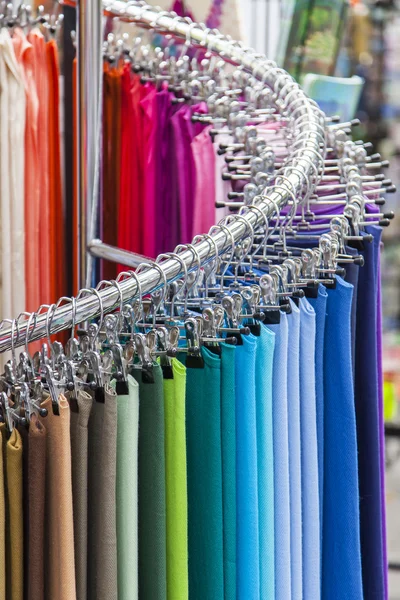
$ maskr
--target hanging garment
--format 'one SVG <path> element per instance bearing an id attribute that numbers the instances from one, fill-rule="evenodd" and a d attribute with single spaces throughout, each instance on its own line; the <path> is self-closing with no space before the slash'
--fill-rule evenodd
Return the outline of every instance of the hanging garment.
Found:
<path id="1" fill-rule="evenodd" d="M 337 276 L 336 289 L 328 289 L 327 310 L 324 352 L 324 396 L 325 400 L 324 421 L 324 502 L 322 552 L 322 596 L 325 600 L 342 598 L 363 599 L 361 571 L 359 492 L 358 487 L 358 457 L 354 397 L 351 358 L 351 325 L 350 321 L 353 287 Z"/>
<path id="2" fill-rule="evenodd" d="M 380 241 L 377 253 L 377 267 L 376 271 L 377 281 L 377 359 L 378 381 L 378 396 L 379 418 L 380 440 L 380 462 L 381 484 L 382 533 L 383 558 L 384 572 L 384 584 L 385 600 L 388 598 L 388 568 L 387 545 L 386 516 L 385 476 L 385 437 L 383 407 L 384 409 L 383 388 L 382 342 L 382 291 L 381 268 L 381 256 L 382 244 Z M 376 238 L 380 238 L 380 232 L 376 227 L 372 228 L 374 239 L 374 243 L 376 243 Z"/>
<path id="3" fill-rule="evenodd" d="M 38 99 L 38 124 L 40 124 L 40 132 L 38 132 L 37 141 L 39 167 L 39 180 L 40 198 L 39 211 L 40 217 L 38 245 L 40 249 L 40 260 L 36 259 L 39 266 L 40 288 L 40 303 L 50 303 L 52 298 L 51 277 L 51 255 L 52 251 L 50 231 L 50 181 L 51 175 L 49 170 L 50 164 L 49 148 L 50 130 L 49 112 L 50 100 L 50 71 L 48 67 L 47 46 L 43 35 L 36 27 L 28 35 L 28 41 L 32 44 L 34 71 L 34 77 Z M 57 264 L 57 269 L 61 268 Z"/>
<path id="4" fill-rule="evenodd" d="M 259 547 L 257 458 L 256 388 L 255 370 L 257 338 L 251 334 L 242 338 L 243 344 L 237 346 L 235 358 L 236 368 L 236 458 L 237 490 L 237 596 L 238 600 L 256 600 L 260 594 Z"/>
<path id="5" fill-rule="evenodd" d="M 13 40 L 15 54 L 21 69 L 25 91 L 26 113 L 25 136 L 24 140 L 25 150 L 25 157 L 24 172 L 25 176 L 24 189 L 25 233 L 25 257 L 26 277 L 25 281 L 26 299 L 26 311 L 35 311 L 41 303 L 40 286 L 40 263 L 38 256 L 40 251 L 39 242 L 40 220 L 40 167 L 38 151 L 38 126 L 39 102 L 34 73 L 35 52 L 32 46 L 21 29 L 17 27 L 14 31 Z"/>
<path id="6" fill-rule="evenodd" d="M 260 600 L 268 600 L 275 597 L 274 530 L 274 468 L 273 445 L 273 421 L 272 398 L 273 367 L 275 340 L 275 334 L 269 330 L 266 326 L 262 325 L 256 351 L 256 393 L 257 447 L 259 529 L 259 546 L 260 558 L 259 562 L 260 574 Z"/>
<path id="7" fill-rule="evenodd" d="M 46 565 L 44 555 L 45 505 L 43 501 L 45 497 L 46 473 L 46 451 L 47 433 L 45 427 L 38 419 L 34 413 L 30 421 L 28 440 L 28 489 L 27 500 L 24 496 L 24 504 L 28 503 L 28 527 L 27 548 L 24 547 L 24 552 L 28 557 L 28 569 L 24 572 L 27 583 L 27 600 L 44 600 L 44 582 Z"/>
<path id="8" fill-rule="evenodd" d="M 103 198 L 103 242 L 117 247 L 118 235 L 118 200 L 120 196 L 121 132 L 121 89 L 122 69 L 113 67 L 108 62 L 104 63 L 103 86 L 103 176 L 102 184 Z M 103 268 L 103 279 L 114 279 L 117 271 L 116 265 L 108 261 L 104 261 Z"/>
<path id="9" fill-rule="evenodd" d="M 146 379 L 146 373 L 139 370 L 133 370 L 133 375 L 139 384 L 139 457 L 138 462 L 139 498 L 139 597 L 144 600 L 165 600 L 167 596 L 166 533 L 165 460 L 165 421 L 162 371 L 160 365 L 153 365 L 152 372 L 154 383 Z"/>
<path id="10" fill-rule="evenodd" d="M 319 497 L 320 525 L 320 547 L 322 550 L 323 524 L 323 508 L 324 486 L 324 349 L 325 327 L 327 299 L 328 295 L 325 287 L 320 283 L 317 298 L 309 298 L 309 302 L 313 306 L 316 316 L 315 364 L 316 398 L 317 443 L 318 447 L 317 451 L 318 465 Z"/>
<path id="11" fill-rule="evenodd" d="M 172 104 L 172 95 L 166 87 L 156 93 L 157 116 L 156 145 L 157 150 L 155 159 L 156 163 L 156 180 L 157 200 L 156 223 L 156 251 L 157 255 L 175 248 L 181 242 L 178 238 L 178 207 L 173 203 L 173 199 L 176 195 L 176 180 L 177 174 L 174 165 L 175 158 L 171 150 L 172 138 L 171 132 L 172 128 L 170 120 L 172 115 L 178 110 L 178 106 Z"/>
<path id="12" fill-rule="evenodd" d="M 321 562 L 320 541 L 320 528 L 318 464 L 317 424 L 316 401 L 315 357 L 316 337 L 316 315 L 313 308 L 306 298 L 301 298 L 300 303 L 300 413 L 301 435 L 301 475 L 302 511 L 302 537 L 303 559 L 302 563 L 303 575 L 303 597 L 318 600 L 321 596 L 320 566 Z"/>
<path id="13" fill-rule="evenodd" d="M 290 531 L 290 495 L 289 472 L 288 413 L 288 376 L 287 372 L 288 366 L 288 323 L 287 314 L 280 312 L 280 325 L 270 325 L 269 327 L 275 334 L 275 347 L 273 369 L 273 432 L 274 466 L 274 499 L 275 509 L 274 513 L 275 531 L 275 600 L 290 600 L 291 596 Z"/>
<path id="14" fill-rule="evenodd" d="M 360 501 L 361 553 L 364 596 L 366 600 L 385 597 L 384 571 L 387 566 L 383 564 L 382 519 L 381 496 L 379 403 L 378 386 L 376 321 L 377 290 L 376 279 L 376 263 L 380 240 L 378 235 L 375 250 L 374 243 L 364 242 L 363 254 L 365 263 L 363 268 L 359 271 L 356 335 L 359 342 L 356 346 L 355 390 L 358 452 L 358 468 Z"/>
<path id="15" fill-rule="evenodd" d="M 49 99 L 48 108 L 49 130 L 49 150 L 48 154 L 49 160 L 49 214 L 51 247 L 50 249 L 51 296 L 50 301 L 55 302 L 66 293 L 65 269 L 61 266 L 65 264 L 64 216 L 62 186 L 60 136 L 60 118 L 59 114 L 60 100 L 59 80 L 60 76 L 57 42 L 53 39 L 46 43 L 49 79 Z"/>
<path id="16" fill-rule="evenodd" d="M 128 374 L 128 394 L 117 395 L 117 477 L 116 481 L 117 533 L 118 565 L 118 600 L 134 600 L 138 598 L 138 448 L 139 406 L 139 387 L 137 382 Z M 113 390 L 118 387 L 115 379 L 112 383 Z"/>
<path id="17" fill-rule="evenodd" d="M 23 522 L 23 560 L 22 564 L 23 572 L 23 597 L 26 598 L 28 594 L 28 580 L 29 558 L 28 550 L 29 518 L 29 508 L 27 500 L 28 498 L 28 488 L 29 484 L 28 480 L 29 468 L 28 462 L 29 448 L 29 436 L 28 427 L 21 423 L 18 423 L 16 427 L 20 435 L 22 448 L 22 496 L 23 500 L 22 504 L 23 512 L 22 516 Z"/>
<path id="18" fill-rule="evenodd" d="M 168 600 L 188 600 L 189 596 L 188 565 L 188 517 L 187 494 L 187 480 L 185 398 L 186 384 L 186 368 L 176 359 L 172 359 L 172 378 L 164 378 L 165 445 L 166 495 L 167 582 L 167 594 Z"/>
<path id="19" fill-rule="evenodd" d="M 291 600 L 298 600 L 303 597 L 302 534 L 302 495 L 301 482 L 302 478 L 301 465 L 301 436 L 300 413 L 300 311 L 294 301 L 290 299 L 291 313 L 287 316 L 288 328 L 288 346 L 287 369 L 288 378 L 287 387 L 288 434 L 289 454 L 290 498 L 290 540 L 291 562 Z"/>
<path id="20" fill-rule="evenodd" d="M 76 580 L 76 592 L 77 600 L 85 600 L 87 596 L 87 565 L 88 542 L 87 536 L 88 524 L 88 426 L 93 400 L 92 396 L 85 391 L 79 390 L 77 396 L 76 401 L 72 400 L 71 405 L 70 422 L 72 477 L 73 505 L 74 537 Z"/>
<path id="21" fill-rule="evenodd" d="M 115 392 L 108 386 L 105 387 L 104 402 L 94 400 L 89 421 L 89 434 L 88 438 L 89 458 L 88 501 L 89 512 L 88 547 L 88 600 L 118 600 L 116 509 L 115 502 L 116 494 L 117 423 L 117 401 Z"/>
<path id="22" fill-rule="evenodd" d="M 7 316 L 25 311 L 25 234 L 24 230 L 25 214 L 24 166 L 25 162 L 25 114 L 26 108 L 24 84 L 21 69 L 16 58 L 12 40 L 8 31 L 3 27 L 0 32 L 0 66 L 1 96 L 0 100 L 1 122 L 0 154 L 2 173 L 0 186 L 2 246 L 2 315 Z"/>
<path id="23" fill-rule="evenodd" d="M 54 414 L 51 400 L 48 396 L 40 405 L 48 411 L 47 417 L 40 417 L 40 421 L 47 431 L 46 472 L 46 490 L 45 499 L 46 505 L 45 558 L 44 562 L 46 575 L 45 584 L 45 600 L 76 600 L 74 546 L 72 480 L 71 463 L 70 428 L 70 410 L 68 402 L 64 396 L 60 394 L 58 402 L 59 415 Z"/>
<path id="24" fill-rule="evenodd" d="M 188 490 L 189 584 L 190 598 L 224 598 L 223 538 L 221 434 L 221 359 L 203 346 L 201 353 L 204 363 L 204 368 L 193 368 L 186 365 L 186 417 Z"/>
<path id="25" fill-rule="evenodd" d="M 237 578 L 237 532 L 236 517 L 237 513 L 236 498 L 237 493 L 236 478 L 236 412 L 235 379 L 236 347 L 231 345 L 223 343 L 221 347 L 221 447 L 222 469 L 223 515 L 224 587 L 224 600 L 236 600 Z"/>
<path id="26" fill-rule="evenodd" d="M 351 264 L 346 265 L 346 271 L 345 280 L 353 286 L 353 295 L 351 311 L 351 332 L 352 354 L 353 381 L 355 378 L 355 368 L 356 346 L 357 341 L 356 330 L 357 313 L 358 295 L 358 288 L 359 266 L 349 263 Z M 353 256 L 357 256 L 359 250 L 346 246 L 346 254 Z"/>
<path id="27" fill-rule="evenodd" d="M 194 203 L 196 184 L 196 177 L 194 161 L 191 147 L 192 139 L 203 130 L 204 125 L 192 122 L 192 116 L 195 112 L 203 114 L 207 112 L 207 105 L 203 102 L 195 106 L 184 105 L 179 108 L 172 117 L 171 120 L 173 131 L 173 148 L 176 155 L 178 170 L 178 187 L 176 191 L 179 196 L 173 200 L 177 203 L 179 214 L 179 239 L 181 243 L 189 243 L 192 238 L 192 228 L 194 213 Z"/>
<path id="28" fill-rule="evenodd" d="M 134 192 L 136 184 L 133 166 L 136 143 L 135 136 L 135 122 L 132 101 L 132 88 L 133 82 L 131 70 L 131 65 L 125 65 L 121 77 L 121 121 L 122 127 L 121 132 L 120 173 L 120 190 L 118 220 L 118 247 L 130 251 L 134 251 L 137 241 L 131 228 L 136 226 L 137 215 L 135 213 L 135 196 Z M 123 271 L 125 267 L 121 266 L 118 271 Z"/>
<path id="29" fill-rule="evenodd" d="M 5 533 L 6 574 L 5 578 L 6 586 L 6 600 L 23 600 L 23 454 L 22 439 L 18 431 L 14 428 L 9 437 L 4 424 L 0 424 L 2 436 L 3 450 L 3 465 L 5 465 L 4 478 L 5 519 L 6 528 Z"/>
<path id="30" fill-rule="evenodd" d="M 196 185 L 195 189 L 193 222 L 192 233 L 192 238 L 200 232 L 208 232 L 211 227 L 215 224 L 215 204 L 216 200 L 215 187 L 215 179 L 210 174 L 214 173 L 216 168 L 215 163 L 215 153 L 210 132 L 213 127 L 209 126 L 192 139 L 191 146 L 195 168 L 195 181 Z"/>
<path id="31" fill-rule="evenodd" d="M 145 170 L 143 207 L 142 214 L 142 228 L 145 233 L 143 240 L 143 253 L 147 256 L 154 258 L 156 257 L 156 237 L 157 233 L 155 228 L 156 218 L 156 181 L 155 158 L 156 150 L 157 110 L 156 89 L 153 84 L 148 83 L 144 85 L 144 96 L 140 103 L 142 113 L 145 160 L 144 166 Z"/>
<path id="32" fill-rule="evenodd" d="M 134 218 L 131 224 L 132 229 L 131 233 L 134 252 L 143 253 L 143 249 L 145 232 L 142 227 L 144 206 L 143 205 L 143 200 L 145 196 L 145 162 L 146 158 L 145 151 L 144 128 L 143 121 L 143 112 L 141 109 L 141 101 L 144 96 L 144 87 L 141 83 L 139 76 L 134 74 L 131 93 L 133 109 L 134 147 L 134 151 L 132 158 L 131 168 L 133 172 L 132 177 L 136 183 L 132 191 L 133 197 L 133 204 Z"/>

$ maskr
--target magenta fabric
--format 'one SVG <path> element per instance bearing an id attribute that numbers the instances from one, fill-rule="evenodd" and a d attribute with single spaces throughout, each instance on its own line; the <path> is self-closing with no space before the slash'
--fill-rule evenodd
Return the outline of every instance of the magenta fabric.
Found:
<path id="1" fill-rule="evenodd" d="M 174 153 L 172 149 L 173 141 L 171 119 L 180 106 L 176 104 L 172 104 L 172 95 L 166 87 L 156 94 L 157 116 L 156 147 L 156 202 L 157 206 L 156 223 L 156 254 L 172 251 L 180 242 L 178 234 L 178 224 L 179 216 L 177 204 L 174 200 L 177 195 L 177 167 Z"/>
<path id="2" fill-rule="evenodd" d="M 143 254 L 149 257 L 155 258 L 157 254 L 156 249 L 156 215 L 157 211 L 156 204 L 156 159 L 155 161 L 156 147 L 157 112 L 156 89 L 153 84 L 149 83 L 144 85 L 145 93 L 145 97 L 140 101 L 142 111 L 143 125 L 143 135 L 145 155 L 145 171 L 144 188 L 145 192 L 143 201 L 142 220 L 142 231 L 146 233 L 143 237 Z"/>
<path id="3" fill-rule="evenodd" d="M 193 138 L 197 135 L 204 129 L 204 125 L 192 122 L 192 116 L 194 112 L 199 112 L 205 114 L 207 111 L 207 105 L 203 102 L 192 107 L 183 104 L 171 118 L 173 133 L 173 148 L 171 149 L 175 154 L 175 159 L 177 163 L 177 185 L 175 201 L 179 211 L 179 229 L 178 236 L 181 243 L 189 243 L 192 239 L 192 227 L 194 215 L 194 203 L 196 179 L 195 167 L 191 145 Z"/>
<path id="4" fill-rule="evenodd" d="M 207 233 L 211 227 L 215 224 L 215 201 L 216 197 L 215 184 L 215 178 L 212 176 L 215 172 L 215 152 L 210 134 L 211 126 L 207 126 L 203 131 L 193 138 L 191 145 L 195 168 L 195 180 L 194 213 L 192 234 L 192 238 L 198 234 Z"/>

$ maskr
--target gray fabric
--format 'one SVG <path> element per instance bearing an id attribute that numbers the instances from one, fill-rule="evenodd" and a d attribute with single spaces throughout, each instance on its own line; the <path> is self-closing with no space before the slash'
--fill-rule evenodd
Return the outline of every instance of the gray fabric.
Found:
<path id="1" fill-rule="evenodd" d="M 94 401 L 89 426 L 89 451 L 88 530 L 88 600 L 118 600 L 117 569 L 116 503 L 116 465 L 117 443 L 117 404 L 115 391 L 106 386 L 104 404 Z"/>
<path id="2" fill-rule="evenodd" d="M 76 582 L 76 588 L 77 600 L 87 600 L 87 555 L 88 541 L 87 536 L 88 518 L 88 425 L 93 401 L 92 396 L 84 391 L 78 391 L 77 401 L 79 412 L 71 411 L 70 420 L 72 471 L 73 505 Z"/>

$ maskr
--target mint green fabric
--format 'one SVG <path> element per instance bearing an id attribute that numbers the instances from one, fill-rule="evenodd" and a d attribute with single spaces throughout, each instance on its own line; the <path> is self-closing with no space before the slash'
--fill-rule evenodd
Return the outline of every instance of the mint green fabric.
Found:
<path id="1" fill-rule="evenodd" d="M 185 408 L 186 386 L 186 367 L 176 359 L 172 359 L 173 379 L 164 379 L 165 450 L 166 488 L 167 575 L 167 594 L 168 600 L 188 600 L 188 518 L 187 485 L 186 435 Z"/>
<path id="2" fill-rule="evenodd" d="M 138 438 L 139 416 L 139 386 L 135 379 L 129 375 L 128 380 L 129 395 L 117 395 L 117 465 L 116 498 L 117 539 L 118 563 L 118 600 L 138 600 Z M 115 391 L 116 382 L 112 381 L 112 386 Z"/>
<path id="3" fill-rule="evenodd" d="M 139 384 L 139 437 L 138 472 L 139 544 L 139 596 L 141 600 L 167 600 L 166 545 L 166 508 L 165 485 L 165 430 L 163 376 L 161 366 L 156 363 L 152 368 L 154 383 L 143 382 L 143 372 L 138 369 L 134 369 L 132 374 Z"/>

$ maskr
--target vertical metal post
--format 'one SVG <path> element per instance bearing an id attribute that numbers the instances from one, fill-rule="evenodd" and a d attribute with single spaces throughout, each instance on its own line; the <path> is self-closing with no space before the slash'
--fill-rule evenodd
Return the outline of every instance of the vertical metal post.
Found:
<path id="1" fill-rule="evenodd" d="M 78 132 L 77 141 L 79 146 L 77 150 L 78 162 L 77 192 L 78 204 L 78 240 L 76 240 L 78 247 L 78 284 L 80 288 L 90 286 L 92 277 L 91 266 L 91 260 L 87 251 L 87 247 L 90 236 L 90 226 L 92 219 L 92 206 L 94 193 L 98 191 L 98 176 L 96 176 L 96 165 L 99 161 L 98 144 L 101 109 L 102 47 L 102 34 L 103 12 L 102 0 L 78 0 L 77 11 L 77 32 L 78 36 L 77 53 L 77 80 Z"/>

